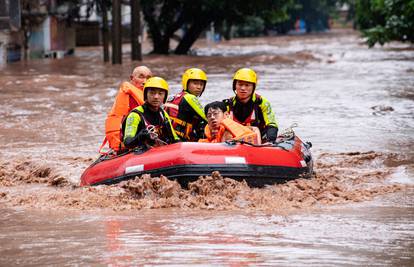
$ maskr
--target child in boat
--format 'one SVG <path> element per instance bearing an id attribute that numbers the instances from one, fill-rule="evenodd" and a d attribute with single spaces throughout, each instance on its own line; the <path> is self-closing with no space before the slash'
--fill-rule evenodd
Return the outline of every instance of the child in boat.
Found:
<path id="1" fill-rule="evenodd" d="M 207 121 L 203 108 L 198 99 L 201 96 L 205 89 L 207 81 L 207 76 L 203 70 L 196 68 L 190 68 L 183 73 L 182 80 L 182 84 L 183 90 L 177 94 L 168 99 L 164 107 L 171 119 L 173 127 L 182 141 L 196 141 L 203 136 L 203 132 Z"/>
<path id="2" fill-rule="evenodd" d="M 145 103 L 142 105 L 133 109 L 129 114 L 124 122 L 122 127 L 123 131 L 123 142 L 126 148 L 131 149 L 139 146 L 148 145 L 153 145 L 159 142 L 169 144 L 179 141 L 179 139 L 171 125 L 171 121 L 168 115 L 160 106 L 166 101 L 168 94 L 168 85 L 166 81 L 159 77 L 152 77 L 145 82 L 143 93 Z"/>
<path id="3" fill-rule="evenodd" d="M 269 101 L 265 98 L 254 92 L 257 86 L 257 75 L 252 69 L 246 68 L 242 68 L 236 72 L 233 78 L 233 90 L 236 95 L 223 101 L 226 105 L 231 118 L 235 121 L 246 126 L 253 126 L 258 127 L 264 142 L 275 142 L 278 130 L 278 125 L 273 112 Z"/>
<path id="4" fill-rule="evenodd" d="M 100 149 L 108 142 L 111 149 L 116 153 L 122 148 L 121 135 L 121 126 L 122 122 L 131 110 L 144 103 L 143 94 L 144 83 L 152 76 L 151 70 L 145 66 L 139 66 L 135 68 L 130 76 L 130 82 L 125 81 L 120 85 L 119 90 L 114 103 L 105 121 L 105 131 L 106 137 Z"/>
<path id="5" fill-rule="evenodd" d="M 239 140 L 254 144 L 261 144 L 260 132 L 256 127 L 252 127 L 244 126 L 232 120 L 227 112 L 225 103 L 219 101 L 215 101 L 205 106 L 205 112 L 207 116 L 208 123 L 204 130 L 205 132 L 206 139 L 200 139 L 199 142 L 203 142 L 216 143 L 223 142 L 229 140 Z"/>

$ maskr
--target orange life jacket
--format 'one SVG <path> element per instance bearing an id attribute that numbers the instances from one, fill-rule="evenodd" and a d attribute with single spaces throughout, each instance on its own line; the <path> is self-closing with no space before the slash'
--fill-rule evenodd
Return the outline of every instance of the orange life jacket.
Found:
<path id="1" fill-rule="evenodd" d="M 104 141 L 100 148 L 100 152 L 105 143 L 109 141 L 109 147 L 116 152 L 120 150 L 123 146 L 121 140 L 121 131 L 122 123 L 124 119 L 129 113 L 133 109 L 138 106 L 142 105 L 144 103 L 143 90 L 139 89 L 129 82 L 123 82 L 120 86 L 119 91 L 111 110 L 108 114 L 107 118 L 105 122 L 105 134 L 106 136 Z"/>
<path id="2" fill-rule="evenodd" d="M 223 134 L 228 130 L 231 134 L 233 140 L 239 140 L 247 142 L 254 144 L 258 144 L 257 134 L 249 128 L 240 124 L 240 123 L 236 122 L 229 118 L 226 118 L 221 121 L 219 130 L 214 139 L 211 132 L 211 130 L 208 125 L 205 128 L 205 133 L 206 139 L 200 139 L 199 142 L 219 143 L 222 142 Z"/>

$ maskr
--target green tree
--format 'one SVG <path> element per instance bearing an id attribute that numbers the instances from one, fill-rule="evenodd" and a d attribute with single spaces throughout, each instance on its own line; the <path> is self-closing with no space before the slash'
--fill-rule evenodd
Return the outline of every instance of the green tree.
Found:
<path id="1" fill-rule="evenodd" d="M 258 0 L 254 1 L 234 0 L 200 0 L 196 1 L 192 0 L 141 0 L 141 4 L 145 19 L 148 24 L 149 30 L 153 44 L 153 53 L 168 54 L 169 52 L 170 39 L 173 37 L 177 30 L 182 29 L 184 32 L 174 53 L 179 54 L 186 54 L 203 31 L 212 23 L 219 25 L 225 24 L 228 30 L 234 24 L 241 23 L 250 16 L 265 16 L 272 10 L 275 14 L 286 13 L 280 12 L 292 0 Z"/>
<path id="2" fill-rule="evenodd" d="M 405 41 L 414 42 L 414 0 L 357 0 L 355 4 L 357 27 L 362 30 L 363 34 L 367 39 L 367 44 L 371 47 L 378 43 L 382 45 L 385 43 L 392 41 Z"/>
<path id="3" fill-rule="evenodd" d="M 260 35 L 264 32 L 265 28 L 265 24 L 263 19 L 259 17 L 255 16 L 250 16 L 242 23 L 237 25 L 236 32 L 236 36 L 245 37 L 259 36 Z"/>

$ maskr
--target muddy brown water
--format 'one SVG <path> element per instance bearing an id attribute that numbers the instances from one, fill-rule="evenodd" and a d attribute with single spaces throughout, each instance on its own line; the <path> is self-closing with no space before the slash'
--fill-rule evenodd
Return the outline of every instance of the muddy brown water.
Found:
<path id="1" fill-rule="evenodd" d="M 339 265 L 412 266 L 414 247 L 414 49 L 409 45 L 398 43 L 367 49 L 355 33 L 348 31 L 335 31 L 330 33 L 304 36 L 240 39 L 214 44 L 198 41 L 191 56 L 145 56 L 144 60 L 154 73 L 167 79 L 173 93 L 180 90 L 180 76 L 187 67 L 199 67 L 206 70 L 209 80 L 201 102 L 205 104 L 214 99 L 220 100 L 232 95 L 231 78 L 236 69 L 247 66 L 253 67 L 259 75 L 258 92 L 270 99 L 281 129 L 295 122 L 299 124 L 295 131 L 304 141 L 312 141 L 316 176 L 309 180 L 301 179 L 259 189 L 222 177 L 217 173 L 201 178 L 186 189 L 164 177 L 152 178 L 146 176 L 117 185 L 79 188 L 80 173 L 98 156 L 96 152 L 103 138 L 105 116 L 112 103 L 119 84 L 138 63 L 129 61 L 126 53 L 122 67 L 101 63 L 100 50 L 93 48 L 78 49 L 75 57 L 58 60 L 41 60 L 9 65 L 0 69 L 0 217 L 0 265 L 104 265 L 119 266 L 142 265 L 228 265 L 232 266 L 265 265 L 300 266 L 307 265 L 328 266 Z"/>

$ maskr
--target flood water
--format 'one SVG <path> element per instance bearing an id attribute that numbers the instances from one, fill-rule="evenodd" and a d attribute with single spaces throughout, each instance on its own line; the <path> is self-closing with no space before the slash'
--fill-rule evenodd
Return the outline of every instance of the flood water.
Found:
<path id="1" fill-rule="evenodd" d="M 199 67 L 207 71 L 208 79 L 207 88 L 200 100 L 203 104 L 232 96 L 232 74 L 240 67 L 252 67 L 260 76 L 257 92 L 270 100 L 281 130 L 296 122 L 300 126 L 294 130 L 303 140 L 312 142 L 316 176 L 309 180 L 299 180 L 258 189 L 214 175 L 212 179 L 197 181 L 194 187 L 202 190 L 185 189 L 163 178 L 154 181 L 145 176 L 146 185 L 157 182 L 163 186 L 147 188 L 148 195 L 136 191 L 136 184 L 144 184 L 143 179 L 120 185 L 81 188 L 77 186 L 82 171 L 97 158 L 97 150 L 103 139 L 105 116 L 112 104 L 120 83 L 139 62 L 130 62 L 126 53 L 122 67 L 102 63 L 98 48 L 78 48 L 75 57 L 58 60 L 42 60 L 12 64 L 0 69 L 0 244 L 0 266 L 25 265 L 111 265 L 119 266 L 142 265 L 221 265 L 230 266 L 267 265 L 300 266 L 306 265 L 329 266 L 341 265 L 414 266 L 414 48 L 406 44 L 394 43 L 369 50 L 355 32 L 338 30 L 330 33 L 302 36 L 241 39 L 216 44 L 196 43 L 192 56 L 144 56 L 144 62 L 156 75 L 167 78 L 172 93 L 180 91 L 181 75 L 188 67 Z"/>

